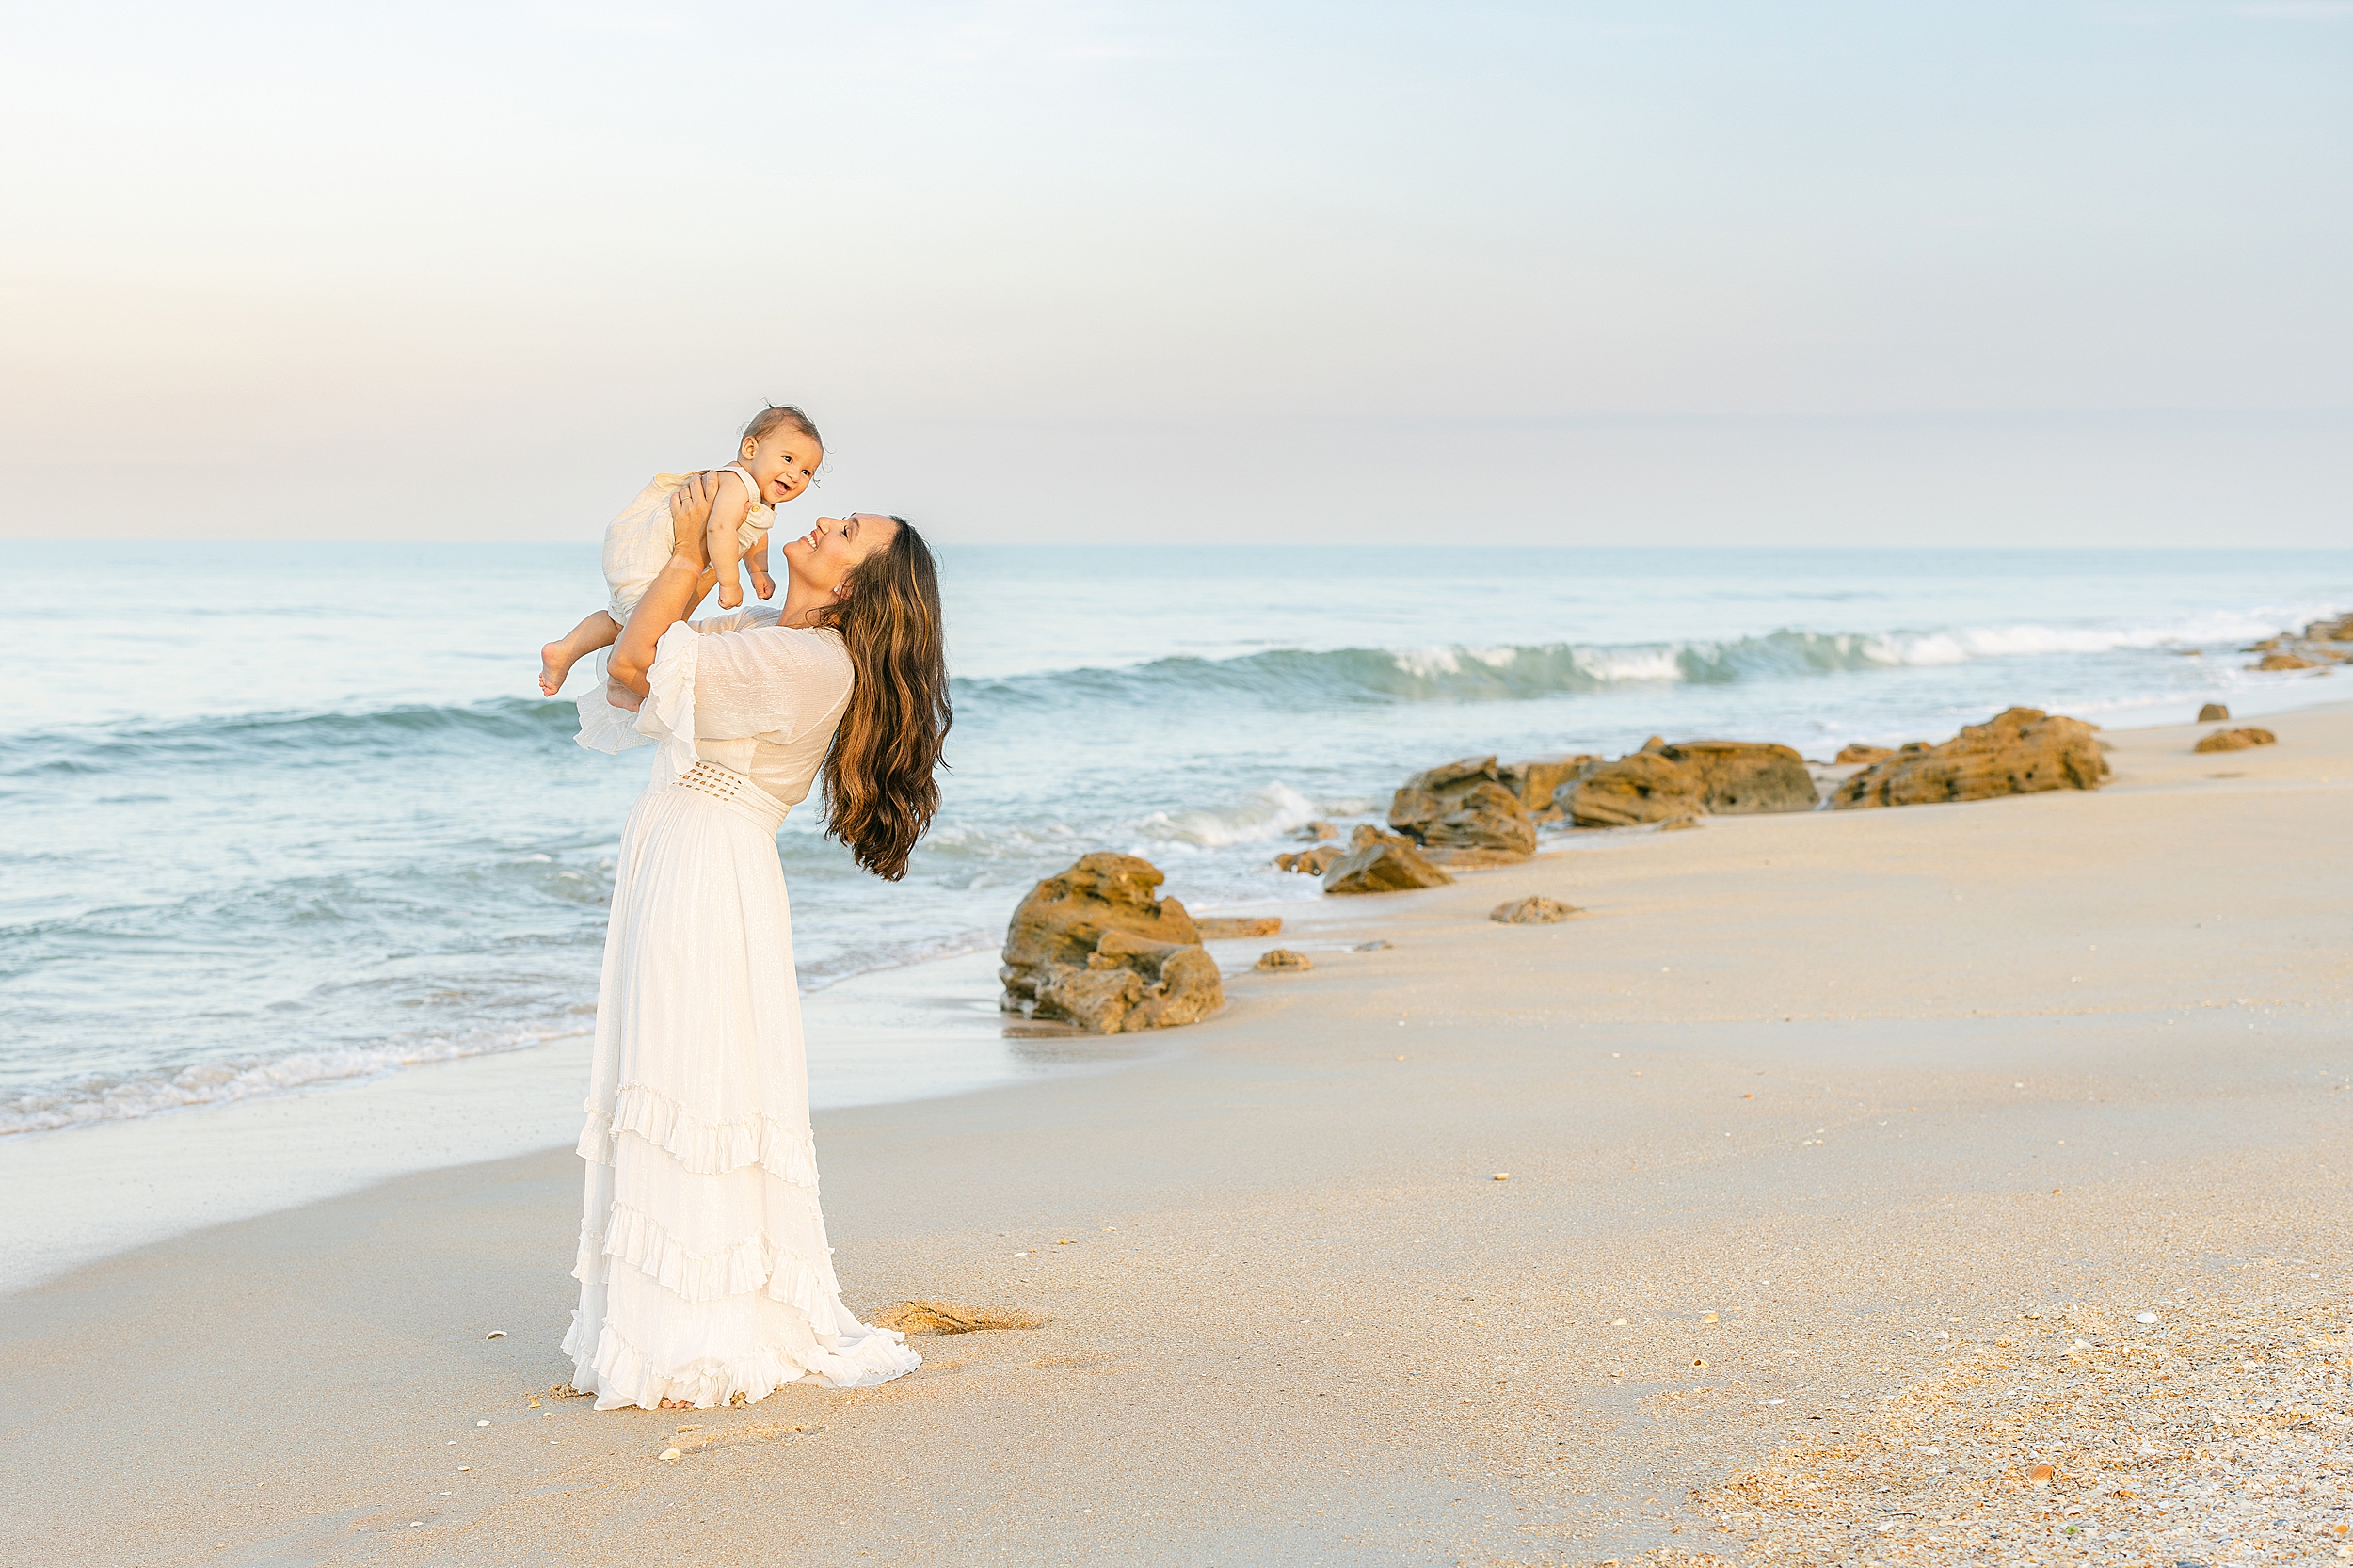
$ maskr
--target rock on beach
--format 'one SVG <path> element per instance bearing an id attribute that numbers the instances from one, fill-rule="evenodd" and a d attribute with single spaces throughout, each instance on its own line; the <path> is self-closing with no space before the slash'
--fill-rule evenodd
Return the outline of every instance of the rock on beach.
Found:
<path id="1" fill-rule="evenodd" d="M 1484 864 L 1529 858 L 1537 847 L 1535 821 L 1517 792 L 1504 785 L 1495 756 L 1459 760 L 1417 775 L 1396 792 L 1388 815 L 1390 827 L 1412 839 L 1436 860 L 1464 852 L 1474 852 Z"/>
<path id="2" fill-rule="evenodd" d="M 1201 944 L 1200 931 L 1178 900 L 1154 896 L 1164 873 L 1139 857 L 1100 852 L 1084 856 L 1065 872 L 1039 882 L 1013 914 L 1002 953 L 1003 1009 L 1031 1017 L 1067 1022 L 1104 1035 L 1190 1023 L 1214 1012 L 1224 1001 L 1222 979 Z"/>
<path id="3" fill-rule="evenodd" d="M 1401 835 L 1385 833 L 1368 824 L 1356 828 L 1350 849 L 1332 863 L 1323 877 L 1323 890 L 1328 894 L 1355 894 L 1395 891 L 1452 883 L 1453 877 L 1421 855 L 1413 840 Z"/>
<path id="4" fill-rule="evenodd" d="M 1204 941 L 1279 935 L 1283 923 L 1280 917 L 1195 917 L 1194 922 L 1199 938 Z"/>
<path id="5" fill-rule="evenodd" d="M 1504 765 L 1498 769 L 1499 781 L 1517 795 L 1528 811 L 1538 821 L 1555 820 L 1560 814 L 1553 801 L 1556 791 L 1588 766 L 1604 760 L 1596 754 L 1575 754 L 1553 758 L 1538 759 Z"/>
<path id="6" fill-rule="evenodd" d="M 1489 919 L 1497 923 L 1518 924 L 1561 923 L 1583 912 L 1576 906 L 1558 900 L 1537 895 L 1499 904 L 1490 911 Z"/>
<path id="7" fill-rule="evenodd" d="M 1611 761 L 1592 763 L 1556 791 L 1555 803 L 1576 826 L 1592 827 L 1638 825 L 1701 814 L 1739 814 L 1811 810 L 1820 799 L 1803 759 L 1791 747 L 1765 743 L 1700 740 L 1670 744 L 1654 737 L 1641 750 Z"/>
<path id="8" fill-rule="evenodd" d="M 2095 790 L 2110 770 L 2101 752 L 2092 725 L 2018 706 L 1981 725 L 1965 727 L 1954 740 L 1931 746 L 1914 742 L 1840 785 L 1833 804 L 1840 809 L 1951 802 L 2065 789 Z"/>
<path id="9" fill-rule="evenodd" d="M 2245 727 L 2225 730 L 2217 730 L 2203 737 L 2195 744 L 2193 751 L 2197 753 L 2210 753 L 2226 752 L 2276 744 L 2276 735 L 2270 730 L 2257 727 Z"/>

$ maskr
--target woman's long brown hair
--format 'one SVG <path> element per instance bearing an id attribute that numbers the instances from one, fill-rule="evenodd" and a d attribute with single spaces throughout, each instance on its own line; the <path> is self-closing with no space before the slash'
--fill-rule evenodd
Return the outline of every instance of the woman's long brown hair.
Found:
<path id="1" fill-rule="evenodd" d="M 891 541 L 858 563 L 845 578 L 846 594 L 814 617 L 842 634 L 856 672 L 851 696 L 823 767 L 823 789 L 830 836 L 847 845 L 861 867 L 889 881 L 903 878 L 914 845 L 927 830 L 939 805 L 936 772 L 952 719 L 936 573 L 932 553 L 914 526 L 896 517 Z"/>

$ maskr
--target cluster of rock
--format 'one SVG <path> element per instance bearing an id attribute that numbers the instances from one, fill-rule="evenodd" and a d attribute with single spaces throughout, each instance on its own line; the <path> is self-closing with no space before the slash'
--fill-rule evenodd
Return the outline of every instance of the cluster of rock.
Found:
<path id="1" fill-rule="evenodd" d="M 1832 804 L 1840 809 L 1961 801 L 2064 789 L 2094 790 L 2110 772 L 2091 724 L 2019 706 L 1982 725 L 1965 727 L 1954 740 L 1935 745 L 1915 742 L 1869 765 L 1839 785 Z"/>
<path id="2" fill-rule="evenodd" d="M 2262 655 L 2249 668 L 2265 672 L 2309 670 L 2353 660 L 2353 614 L 2332 619 L 2317 620 L 2307 625 L 2299 638 L 2292 635 L 2262 639 L 2240 651 Z"/>
<path id="3" fill-rule="evenodd" d="M 1086 854 L 1068 871 L 1038 883 L 1013 914 L 1002 953 L 1003 1009 L 1028 1017 L 1070 1023 L 1095 1033 L 1109 1034 L 1195 1022 L 1224 1004 L 1219 968 L 1203 948 L 1200 931 L 1178 900 L 1154 895 L 1164 875 L 1144 860 L 1117 853 Z"/>

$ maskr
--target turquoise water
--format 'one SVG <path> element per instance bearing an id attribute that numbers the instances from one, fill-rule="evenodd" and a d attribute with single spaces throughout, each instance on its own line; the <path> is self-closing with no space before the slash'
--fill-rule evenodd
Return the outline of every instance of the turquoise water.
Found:
<path id="1" fill-rule="evenodd" d="M 1777 740 L 1823 758 L 1849 740 L 1936 739 L 2016 701 L 2117 724 L 2187 720 L 2204 699 L 2248 713 L 2332 697 L 2345 678 L 2252 674 L 2233 648 L 2353 603 L 2353 552 L 1545 551 L 972 548 L 942 552 L 957 712 L 939 826 L 899 886 L 858 874 L 807 806 L 781 833 L 804 984 L 994 941 L 1027 886 L 1094 847 L 1146 854 L 1193 905 L 1316 896 L 1315 884 L 1266 869 L 1278 841 L 1304 820 L 1376 809 L 1404 774 L 1459 754 L 1626 750 L 1653 733 Z M 90 596 L 85 550 L 0 542 L 0 648 L 18 675 L 0 765 L 0 1133 L 70 1127 L 527 1044 L 588 1027 L 615 840 L 650 754 L 601 757 L 572 745 L 573 708 L 536 696 L 536 647 L 602 600 L 594 546 L 142 545 L 143 588 Z"/>

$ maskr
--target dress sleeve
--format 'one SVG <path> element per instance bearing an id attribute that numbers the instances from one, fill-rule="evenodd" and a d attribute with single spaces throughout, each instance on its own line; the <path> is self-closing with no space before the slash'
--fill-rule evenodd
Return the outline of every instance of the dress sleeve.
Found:
<path id="1" fill-rule="evenodd" d="M 696 689 L 703 637 L 692 622 L 673 623 L 657 641 L 655 657 L 647 673 L 648 691 L 635 717 L 634 730 L 661 746 L 658 767 L 672 782 L 691 770 L 699 759 L 694 744 L 697 733 Z"/>
<path id="2" fill-rule="evenodd" d="M 710 740 L 775 735 L 789 742 L 831 714 L 848 693 L 853 678 L 853 665 L 838 633 L 827 630 L 807 631 L 769 625 L 700 636 L 694 676 L 694 735 Z"/>
<path id="3" fill-rule="evenodd" d="M 696 632 L 711 633 L 748 630 L 762 626 L 776 625 L 780 616 L 780 607 L 774 604 L 757 604 L 702 618 L 692 623 Z"/>

